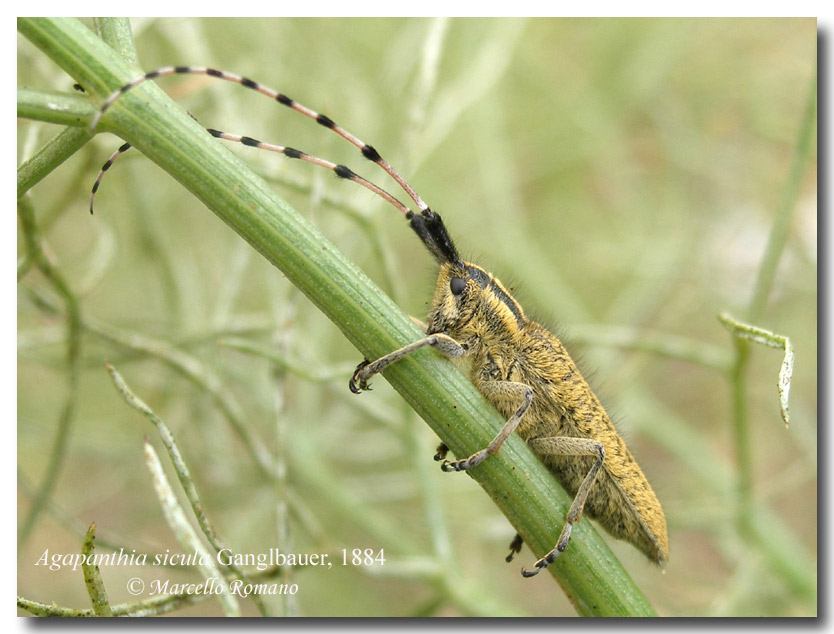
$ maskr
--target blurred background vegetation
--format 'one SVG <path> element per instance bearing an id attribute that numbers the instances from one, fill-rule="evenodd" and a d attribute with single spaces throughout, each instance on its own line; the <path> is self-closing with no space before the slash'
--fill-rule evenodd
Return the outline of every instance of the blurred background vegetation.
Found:
<path id="1" fill-rule="evenodd" d="M 611 545 L 661 616 L 792 616 L 816 614 L 817 221 L 815 136 L 802 170 L 790 176 L 816 69 L 815 19 L 145 19 L 132 21 L 141 67 L 211 65 L 257 79 L 332 117 L 378 149 L 444 218 L 463 255 L 496 273 L 532 315 L 555 329 L 580 360 L 661 500 L 669 523 L 671 559 L 662 572 L 626 543 Z M 431 459 L 437 440 L 382 379 L 361 399 L 347 392 L 347 378 L 360 356 L 328 321 L 275 270 L 167 175 L 135 151 L 116 163 L 101 187 L 94 218 L 87 213 L 89 191 L 100 165 L 121 141 L 102 133 L 28 194 L 47 252 L 81 310 L 79 382 L 68 378 L 66 312 L 52 285 L 36 270 L 21 276 L 18 298 L 18 594 L 71 608 L 89 605 L 80 572 L 33 566 L 43 552 L 79 552 L 87 525 L 96 521 L 99 552 L 111 545 L 149 553 L 181 550 L 164 522 L 142 455 L 143 435 L 160 445 L 154 428 L 120 399 L 103 365 L 107 359 L 174 431 L 212 522 L 236 552 L 340 552 L 342 548 L 385 549 L 384 568 L 296 569 L 297 596 L 265 601 L 270 613 L 312 616 L 504 615 L 555 616 L 576 613 L 551 578 L 521 579 L 518 563 L 533 563 L 527 548 L 511 566 L 502 561 L 514 530 L 469 477 L 443 474 Z M 410 314 L 424 319 L 434 280 L 433 263 L 396 213 L 369 193 L 316 168 L 239 146 L 230 146 L 359 265 Z M 239 86 L 185 76 L 159 82 L 203 124 L 343 161 L 393 192 L 395 188 L 339 137 Z M 756 325 L 790 337 L 796 353 L 789 430 L 781 423 L 776 383 L 782 353 L 754 346 L 741 383 L 731 380 L 735 343 L 716 317 L 723 310 L 743 320 L 749 311 L 765 248 L 787 196 L 791 214 L 773 285 Z M 19 85 L 71 92 L 73 82 L 21 36 L 18 49 Z M 267 480 L 230 426 L 221 402 L 233 402 L 246 426 L 286 469 L 283 478 Z M 55 126 L 22 120 L 18 129 L 18 159 L 25 160 L 59 130 Z M 124 583 L 149 569 L 120 566 L 101 569 L 112 603 L 132 601 Z M 746 406 L 751 464 L 739 457 L 733 402 Z M 32 497 L 56 463 L 56 483 L 48 508 L 32 517 Z M 59 461 L 53 451 L 60 420 L 73 397 L 75 404 Z M 220 614 L 215 600 L 177 611 L 181 615 Z M 749 480 L 755 518 L 751 520 L 738 489 Z M 207 386 L 182 370 L 186 361 L 216 383 Z M 196 571 L 166 571 L 173 581 L 198 581 Z M 258 614 L 251 601 L 242 602 L 245 614 Z"/>

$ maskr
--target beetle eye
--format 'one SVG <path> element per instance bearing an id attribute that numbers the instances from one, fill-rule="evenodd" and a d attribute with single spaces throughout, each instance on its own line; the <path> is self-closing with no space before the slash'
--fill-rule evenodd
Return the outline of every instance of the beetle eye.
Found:
<path id="1" fill-rule="evenodd" d="M 462 293 L 466 285 L 465 280 L 459 277 L 452 277 L 450 281 L 450 289 L 453 295 L 458 296 Z"/>

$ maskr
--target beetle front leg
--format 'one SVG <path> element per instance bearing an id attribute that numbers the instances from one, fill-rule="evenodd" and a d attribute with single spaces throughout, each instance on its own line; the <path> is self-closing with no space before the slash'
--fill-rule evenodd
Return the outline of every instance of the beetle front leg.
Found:
<path id="1" fill-rule="evenodd" d="M 374 375 L 379 373 L 393 363 L 413 352 L 427 346 L 433 347 L 449 357 L 460 357 L 466 353 L 466 347 L 462 345 L 447 335 L 440 333 L 436 333 L 398 349 L 372 362 L 365 360 L 359 364 L 349 382 L 350 391 L 357 395 L 363 390 L 369 390 L 368 380 Z"/>

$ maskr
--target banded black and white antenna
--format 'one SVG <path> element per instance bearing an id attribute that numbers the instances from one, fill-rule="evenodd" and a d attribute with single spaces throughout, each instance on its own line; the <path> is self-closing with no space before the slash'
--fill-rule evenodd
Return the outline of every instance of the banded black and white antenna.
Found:
<path id="1" fill-rule="evenodd" d="M 144 82 L 169 75 L 182 74 L 203 75 L 235 83 L 255 91 L 315 121 L 324 127 L 331 130 L 360 150 L 363 157 L 377 165 L 397 183 L 415 204 L 418 210 L 418 215 L 388 192 L 357 174 L 345 165 L 337 164 L 296 149 L 264 142 L 249 137 L 208 129 L 209 133 L 218 138 L 282 154 L 290 158 L 299 159 L 329 169 L 341 178 L 352 181 L 370 190 L 400 211 L 409 222 L 411 227 L 438 261 L 460 263 L 460 258 L 438 214 L 434 213 L 409 183 L 383 158 L 376 149 L 337 124 L 329 117 L 313 110 L 285 95 L 247 77 L 208 67 L 192 66 L 168 66 L 150 72 L 122 86 L 107 97 L 92 119 L 89 129 L 94 130 L 103 115 L 122 95 Z M 106 172 L 117 158 L 130 148 L 130 144 L 126 142 L 105 163 L 99 173 L 91 192 L 90 209 L 92 214 L 95 195 Z"/>

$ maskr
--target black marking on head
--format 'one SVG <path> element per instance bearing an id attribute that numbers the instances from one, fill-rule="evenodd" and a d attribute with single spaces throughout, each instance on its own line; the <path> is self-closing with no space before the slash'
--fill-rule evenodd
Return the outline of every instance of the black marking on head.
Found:
<path id="1" fill-rule="evenodd" d="M 438 262 L 445 263 L 463 264 L 461 259 L 439 215 L 426 208 L 420 215 L 411 214 L 410 225 Z"/>
<path id="2" fill-rule="evenodd" d="M 462 263 L 461 259 L 447 230 L 440 216 L 427 208 L 420 214 L 425 218 L 427 228 L 439 251 L 443 254 L 446 261 L 454 263 Z"/>
<path id="3" fill-rule="evenodd" d="M 505 292 L 495 279 L 490 276 L 484 271 L 476 266 L 469 264 L 466 269 L 471 279 L 477 282 L 481 288 L 488 288 L 510 311 L 516 319 L 519 325 L 523 325 L 526 320 L 517 302 Z"/>
<path id="4" fill-rule="evenodd" d="M 425 221 L 423 217 L 412 213 L 409 219 L 410 221 L 410 226 L 424 244 L 438 261 L 442 262 L 443 260 L 438 253 L 433 241 L 426 227 Z"/>

